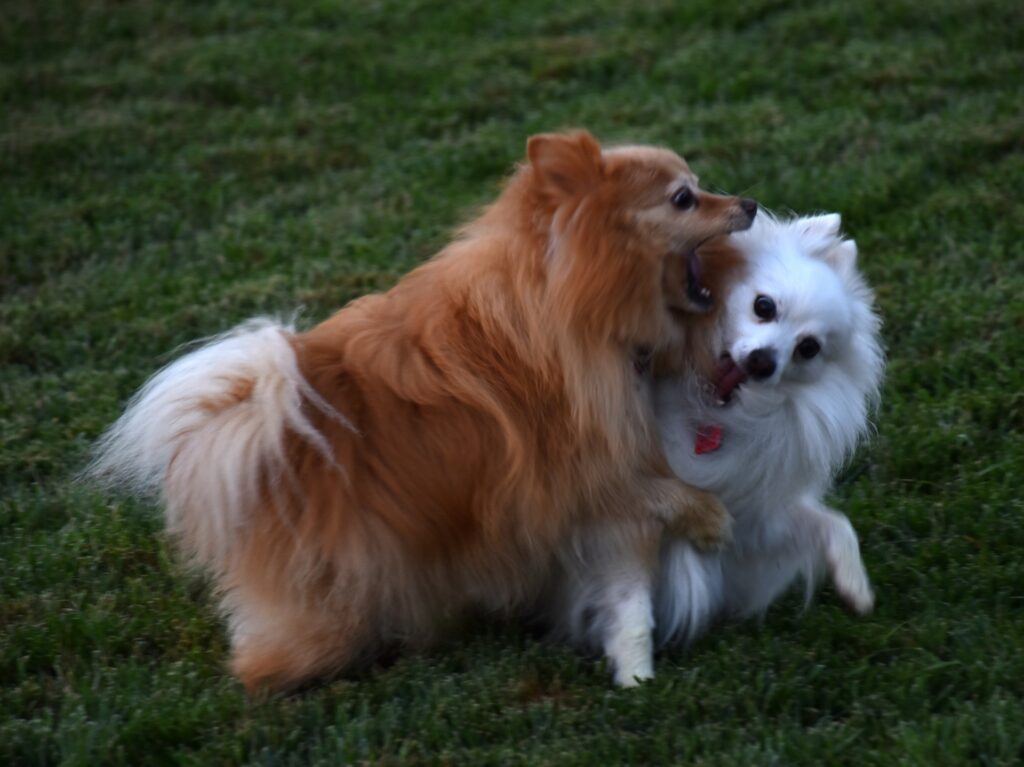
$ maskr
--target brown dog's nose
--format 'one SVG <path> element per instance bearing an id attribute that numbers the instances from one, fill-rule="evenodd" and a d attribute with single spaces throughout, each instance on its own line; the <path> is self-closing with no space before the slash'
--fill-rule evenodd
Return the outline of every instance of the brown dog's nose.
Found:
<path id="1" fill-rule="evenodd" d="M 739 204 L 742 209 L 748 216 L 752 221 L 756 215 L 758 209 L 758 205 L 756 201 L 750 198 L 740 198 Z"/>
<path id="2" fill-rule="evenodd" d="M 758 348 L 749 353 L 746 359 L 745 366 L 747 374 L 756 379 L 764 379 L 769 377 L 774 374 L 776 367 L 776 363 L 774 350 L 770 348 Z"/>

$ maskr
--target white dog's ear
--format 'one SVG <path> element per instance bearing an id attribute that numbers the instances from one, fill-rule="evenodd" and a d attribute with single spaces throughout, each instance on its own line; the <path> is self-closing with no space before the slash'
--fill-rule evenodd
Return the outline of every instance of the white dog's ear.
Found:
<path id="1" fill-rule="evenodd" d="M 825 251 L 822 255 L 825 261 L 831 265 L 841 274 L 847 274 L 853 271 L 856 267 L 856 262 L 858 254 L 858 249 L 855 240 L 844 240 Z"/>
<path id="2" fill-rule="evenodd" d="M 814 216 L 811 216 L 802 218 L 797 222 L 799 227 L 804 233 L 813 237 L 823 239 L 838 236 L 841 228 L 841 216 L 837 213 L 831 213 Z"/>
<path id="3" fill-rule="evenodd" d="M 857 254 L 856 242 L 849 240 L 843 241 L 841 235 L 841 216 L 836 212 L 814 216 L 810 216 L 797 219 L 794 224 L 798 229 L 809 252 L 824 260 L 839 272 L 844 274 L 855 267 Z"/>

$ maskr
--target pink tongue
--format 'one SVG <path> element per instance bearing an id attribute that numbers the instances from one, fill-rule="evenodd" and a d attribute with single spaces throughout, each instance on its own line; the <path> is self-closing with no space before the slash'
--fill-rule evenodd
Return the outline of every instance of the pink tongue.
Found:
<path id="1" fill-rule="evenodd" d="M 743 370 L 738 366 L 730 356 L 725 356 L 719 362 L 716 368 L 714 381 L 717 397 L 722 402 L 728 402 L 733 392 L 747 377 Z"/>

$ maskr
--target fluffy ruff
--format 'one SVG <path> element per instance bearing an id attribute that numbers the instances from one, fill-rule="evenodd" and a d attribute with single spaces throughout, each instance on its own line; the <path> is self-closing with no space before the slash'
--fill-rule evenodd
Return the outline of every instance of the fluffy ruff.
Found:
<path id="1" fill-rule="evenodd" d="M 616 679 L 625 686 L 654 675 L 644 638 L 654 625 L 660 642 L 687 642 L 707 630 L 714 621 L 760 614 L 801 576 L 806 582 L 808 599 L 821 573 L 828 573 L 842 599 L 856 614 L 870 611 L 874 598 L 853 528 L 845 516 L 826 507 L 822 500 L 836 473 L 868 429 L 869 412 L 878 395 L 884 364 L 872 294 L 856 268 L 856 243 L 841 238 L 838 214 L 778 221 L 762 214 L 751 229 L 728 239 L 748 257 L 748 272 L 730 291 L 717 345 L 732 368 L 727 405 L 716 402 L 724 391 L 693 375 L 657 380 L 652 390 L 661 439 L 674 473 L 688 482 L 717 494 L 733 516 L 732 539 L 719 551 L 699 551 L 684 537 L 670 533 L 663 536 L 657 572 L 640 567 L 617 531 L 596 523 L 577 535 L 565 550 L 545 610 L 560 635 L 590 647 L 625 646 L 616 656 L 626 661 L 615 669 Z M 719 428 L 721 437 L 697 450 L 698 430 Z M 770 320 L 765 303 L 754 305 L 764 295 L 772 299 Z"/>
<path id="2" fill-rule="evenodd" d="M 756 209 L 751 201 L 702 193 L 682 159 L 666 150 L 638 146 L 603 151 L 589 133 L 536 135 L 528 144 L 529 160 L 512 176 L 500 197 L 448 247 L 385 294 L 362 297 L 305 334 L 269 320 L 253 320 L 175 361 L 146 384 L 100 443 L 92 475 L 162 499 L 168 527 L 189 559 L 211 574 L 229 624 L 234 671 L 248 688 L 282 688 L 352 667 L 388 646 L 422 646 L 471 608 L 508 613 L 534 601 L 568 532 L 590 520 L 630 520 L 633 557 L 655 556 L 661 527 L 669 521 L 700 548 L 719 543 L 728 517 L 714 498 L 677 480 L 664 460 L 631 357 L 638 346 L 696 359 L 708 353 L 713 325 L 706 304 L 708 289 L 721 290 L 734 264 L 726 257 L 706 264 L 697 286 L 693 252 L 705 239 L 749 226 Z"/>

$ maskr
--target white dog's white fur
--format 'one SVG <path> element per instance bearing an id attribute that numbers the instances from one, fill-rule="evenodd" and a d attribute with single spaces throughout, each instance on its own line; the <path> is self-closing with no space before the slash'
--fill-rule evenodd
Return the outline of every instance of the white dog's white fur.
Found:
<path id="1" fill-rule="evenodd" d="M 579 644 L 602 648 L 612 661 L 616 683 L 627 686 L 652 676 L 654 636 L 662 642 L 690 641 L 716 620 L 760 614 L 798 578 L 806 580 L 808 599 L 820 573 L 827 572 L 840 596 L 855 613 L 868 613 L 874 600 L 853 527 L 845 516 L 822 503 L 835 475 L 868 429 L 870 409 L 877 399 L 884 366 L 872 293 L 856 268 L 856 244 L 840 236 L 840 217 L 836 214 L 780 220 L 761 213 L 750 230 L 731 236 L 751 261 L 748 273 L 730 292 L 723 317 L 721 348 L 743 367 L 754 349 L 771 350 L 775 359 L 774 373 L 742 383 L 726 406 L 718 406 L 706 385 L 692 379 L 655 382 L 652 394 L 664 448 L 674 471 L 685 481 L 718 494 L 734 518 L 732 540 L 718 553 L 700 552 L 683 538 L 665 537 L 658 571 L 622 556 L 621 529 L 591 529 L 575 537 L 563 558 L 564 569 L 549 591 L 550 600 L 544 607 L 560 634 Z M 700 426 L 720 426 L 722 443 L 716 450 L 697 455 L 694 444 Z M 769 322 L 755 315 L 753 304 L 761 294 L 774 300 L 777 315 Z M 806 337 L 815 339 L 821 352 L 806 360 L 795 349 Z"/>

